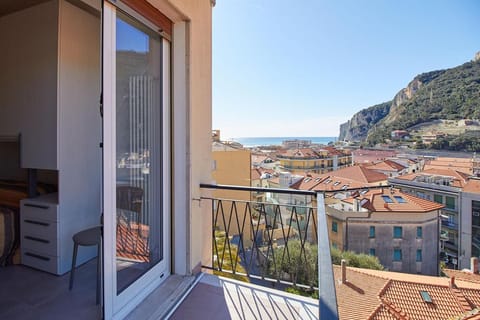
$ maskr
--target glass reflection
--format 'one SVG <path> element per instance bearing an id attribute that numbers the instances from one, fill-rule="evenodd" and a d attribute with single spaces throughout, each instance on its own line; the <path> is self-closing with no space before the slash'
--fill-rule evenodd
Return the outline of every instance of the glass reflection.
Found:
<path id="1" fill-rule="evenodd" d="M 162 259 L 161 178 L 161 156 L 162 152 L 161 139 L 161 40 L 159 36 L 138 22 L 122 13 L 118 13 L 116 27 L 116 169 L 117 185 L 116 189 L 117 215 L 116 239 L 117 293 L 122 291 Z"/>

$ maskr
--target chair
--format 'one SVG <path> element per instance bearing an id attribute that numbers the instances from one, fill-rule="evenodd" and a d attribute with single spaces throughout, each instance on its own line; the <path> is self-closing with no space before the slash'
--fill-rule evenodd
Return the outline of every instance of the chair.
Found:
<path id="1" fill-rule="evenodd" d="M 73 286 L 74 277 L 76 266 L 76 262 L 78 250 L 78 246 L 92 246 L 96 245 L 98 251 L 97 263 L 96 304 L 98 305 L 100 301 L 101 276 L 102 254 L 102 241 L 103 225 L 92 227 L 81 231 L 73 235 L 72 239 L 74 243 L 74 247 L 72 259 L 72 265 L 70 275 L 69 286 L 69 290 L 72 290 Z"/>
<path id="2" fill-rule="evenodd" d="M 116 195 L 116 201 L 117 209 L 123 209 L 132 212 L 136 213 L 137 230 L 140 234 L 140 223 L 142 220 L 142 210 L 143 198 L 144 192 L 142 188 L 130 186 L 117 186 Z M 129 218 L 129 229 L 130 227 L 130 220 Z"/>

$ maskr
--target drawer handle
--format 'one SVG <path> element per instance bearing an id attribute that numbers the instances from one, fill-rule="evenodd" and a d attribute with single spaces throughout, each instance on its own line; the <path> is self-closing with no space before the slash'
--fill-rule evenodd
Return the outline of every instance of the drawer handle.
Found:
<path id="1" fill-rule="evenodd" d="M 32 224 L 39 225 L 47 227 L 51 224 L 49 223 L 43 222 L 31 220 L 30 220 L 27 219 L 23 221 L 26 223 Z"/>
<path id="2" fill-rule="evenodd" d="M 44 205 L 40 205 L 36 204 L 25 203 L 24 206 L 29 207 L 37 208 L 42 209 L 49 209 L 49 206 Z"/>
<path id="3" fill-rule="evenodd" d="M 47 244 L 51 242 L 48 240 L 43 239 L 35 237 L 29 236 L 24 236 L 25 239 L 39 242 Z"/>
<path id="4" fill-rule="evenodd" d="M 31 257 L 46 261 L 49 261 L 50 259 L 51 258 L 35 254 L 28 252 L 26 252 L 25 255 Z"/>

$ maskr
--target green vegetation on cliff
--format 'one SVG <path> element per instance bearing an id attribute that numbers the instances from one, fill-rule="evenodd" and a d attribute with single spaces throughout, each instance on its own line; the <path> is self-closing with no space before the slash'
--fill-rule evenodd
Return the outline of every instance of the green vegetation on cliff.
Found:
<path id="1" fill-rule="evenodd" d="M 401 104 L 393 110 L 390 111 L 391 115 L 389 115 L 380 121 L 369 131 L 367 139 L 368 144 L 372 145 L 383 141 L 389 137 L 392 130 L 402 130 L 407 129 L 417 124 L 437 119 L 457 120 L 460 119 L 480 119 L 480 62 L 476 62 L 469 62 L 455 68 L 422 74 L 416 77 L 422 84 L 412 97 Z"/>
<path id="2" fill-rule="evenodd" d="M 347 132 L 351 134 L 350 139 L 364 141 L 369 145 L 381 143 L 390 138 L 391 130 L 407 130 L 415 125 L 439 119 L 448 120 L 473 119 L 480 119 L 480 60 L 475 60 L 454 68 L 423 73 L 415 77 L 406 88 L 401 90 L 390 103 L 391 107 L 383 117 L 367 124 L 363 121 L 353 121 L 362 113 L 362 119 L 369 119 L 371 109 L 380 105 L 365 109 L 354 115 L 351 120 L 340 127 L 341 135 L 348 136 Z M 466 133 L 453 136 L 445 137 L 443 145 L 453 150 L 479 150 L 477 137 Z M 435 148 L 442 144 L 441 140 L 430 147 Z M 369 132 L 364 134 L 367 127 Z"/>

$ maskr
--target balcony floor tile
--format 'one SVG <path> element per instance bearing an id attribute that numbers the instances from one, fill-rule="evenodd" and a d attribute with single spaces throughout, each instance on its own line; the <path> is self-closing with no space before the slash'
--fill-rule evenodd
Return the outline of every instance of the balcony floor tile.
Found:
<path id="1" fill-rule="evenodd" d="M 281 291 L 252 284 L 207 274 L 203 274 L 199 282 L 192 290 L 170 318 L 175 320 L 186 319 L 283 319 L 318 319 L 318 300 L 313 299 L 291 294 Z"/>

